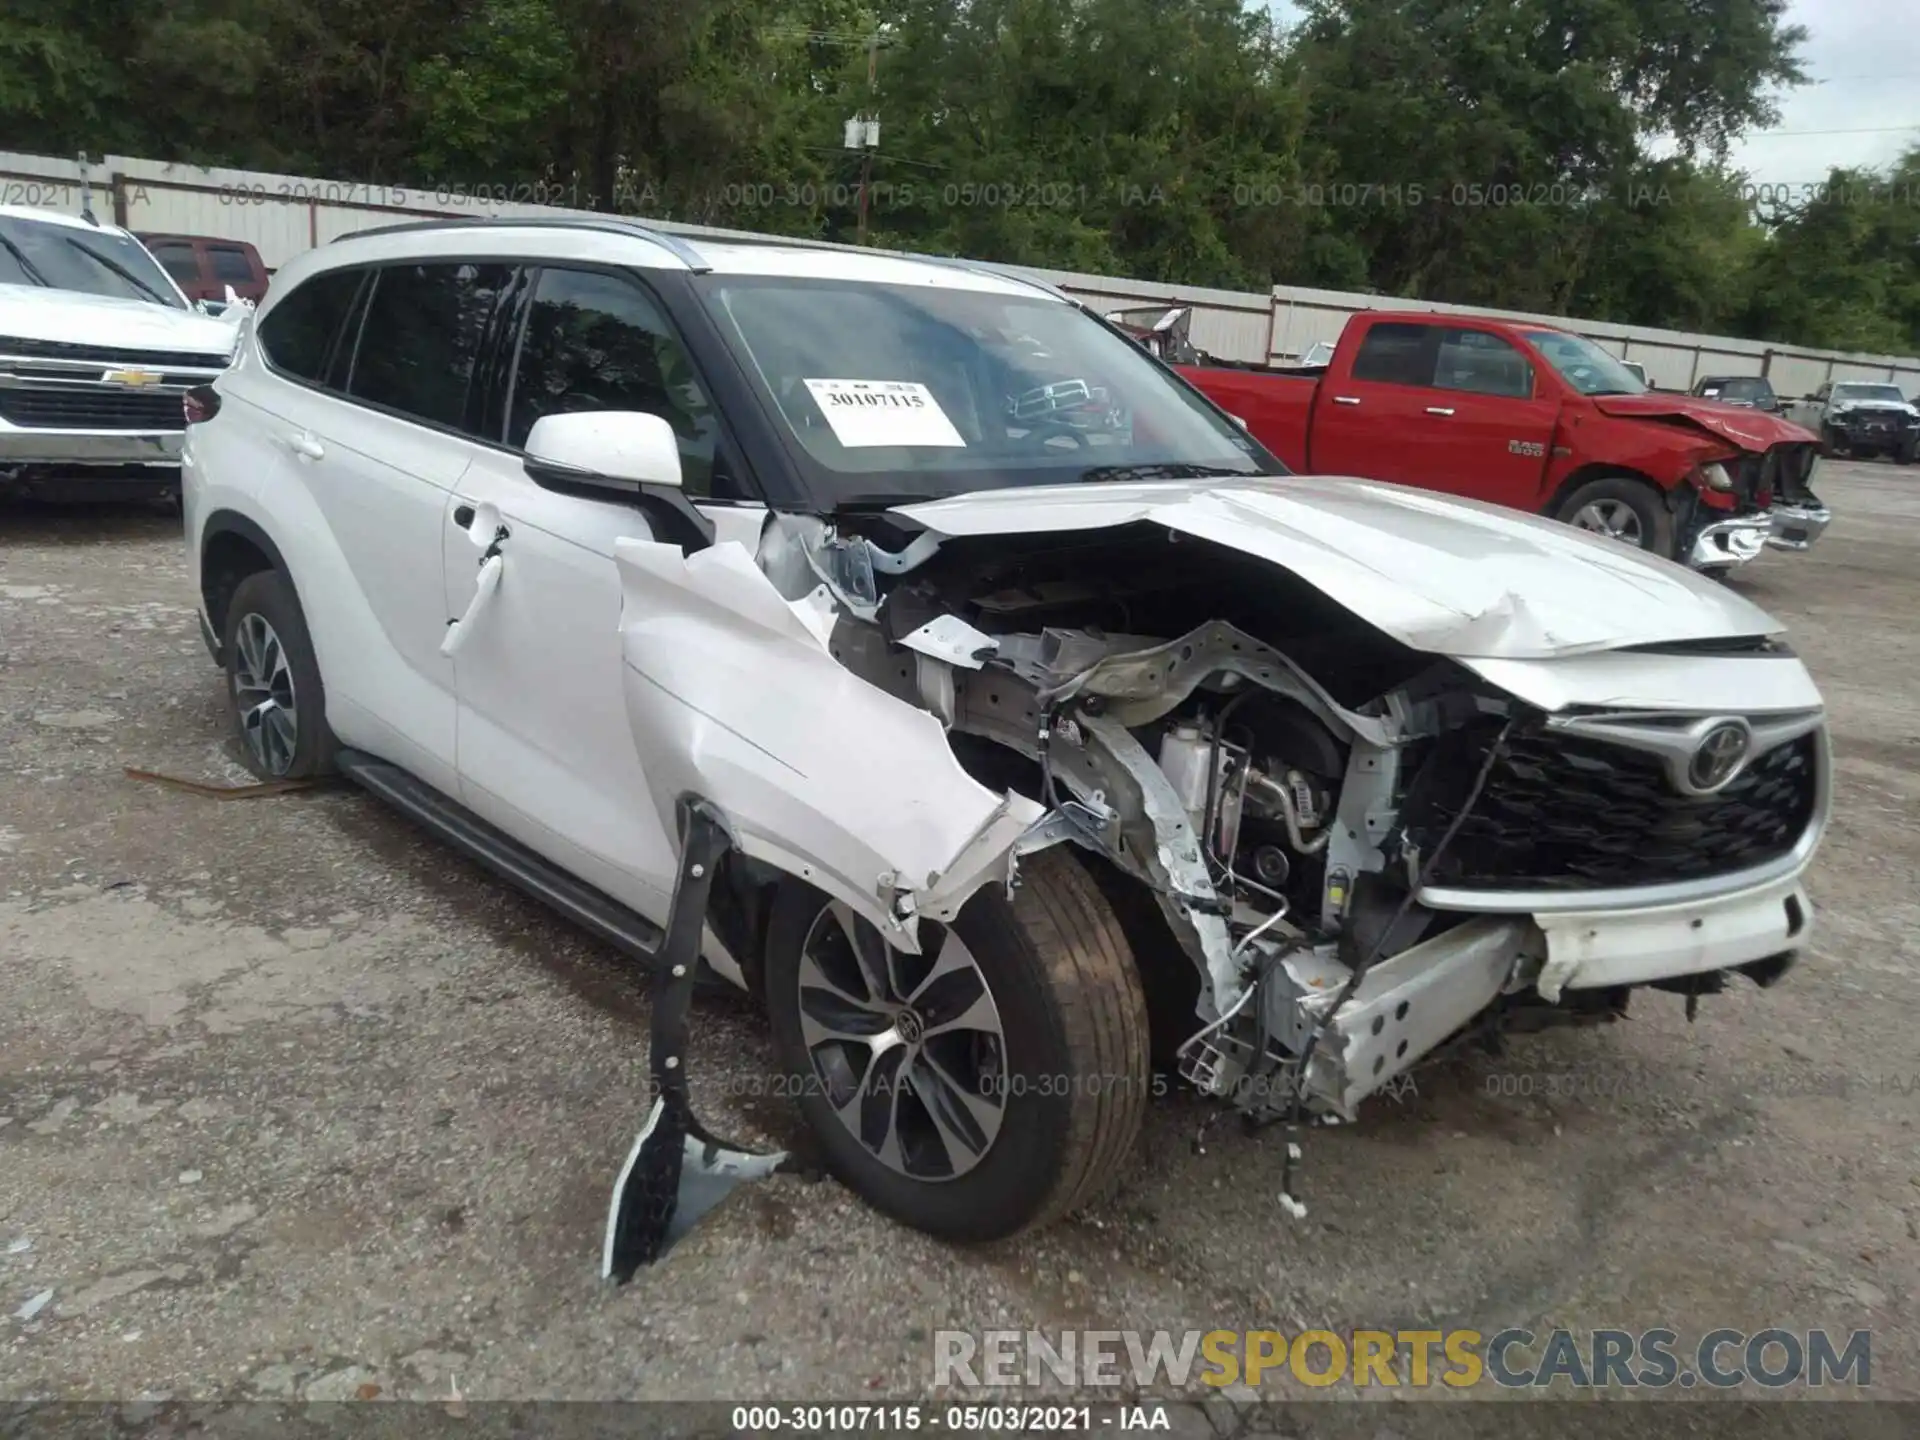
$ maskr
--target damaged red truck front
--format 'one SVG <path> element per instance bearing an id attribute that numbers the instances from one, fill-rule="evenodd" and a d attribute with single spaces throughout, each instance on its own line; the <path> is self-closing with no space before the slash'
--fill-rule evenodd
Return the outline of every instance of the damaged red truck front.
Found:
<path id="1" fill-rule="evenodd" d="M 1190 311 L 1179 309 L 1112 317 L 1240 420 L 1294 470 L 1415 485 L 1546 515 L 1708 571 L 1724 571 L 1757 557 L 1765 547 L 1806 551 L 1823 533 L 1831 518 L 1810 487 L 1819 446 L 1816 435 L 1780 417 L 1703 398 L 1657 392 L 1593 340 L 1549 325 L 1462 314 L 1364 312 L 1351 317 L 1325 365 L 1282 368 L 1226 362 L 1196 350 L 1187 340 Z"/>

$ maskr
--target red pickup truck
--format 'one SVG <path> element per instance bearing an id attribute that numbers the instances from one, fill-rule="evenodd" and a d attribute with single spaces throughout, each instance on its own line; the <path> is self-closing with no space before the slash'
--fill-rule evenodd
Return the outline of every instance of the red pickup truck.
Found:
<path id="1" fill-rule="evenodd" d="M 1765 546 L 1804 551 L 1824 532 L 1830 516 L 1808 487 L 1819 444 L 1813 433 L 1775 416 L 1702 398 L 1654 392 L 1594 341 L 1547 325 L 1460 314 L 1365 312 L 1351 316 L 1326 366 L 1287 369 L 1222 361 L 1199 353 L 1186 339 L 1188 314 L 1175 311 L 1109 317 L 1174 366 L 1294 470 L 1408 484 L 1546 515 L 1638 545 L 1703 570 L 1724 570 L 1756 557 Z"/>

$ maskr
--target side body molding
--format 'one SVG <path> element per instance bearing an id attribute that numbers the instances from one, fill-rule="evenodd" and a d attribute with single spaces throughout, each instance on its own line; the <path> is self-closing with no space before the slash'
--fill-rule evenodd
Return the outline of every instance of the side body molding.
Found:
<path id="1" fill-rule="evenodd" d="M 623 598 L 620 626 L 628 713 L 649 789 L 670 834 L 681 796 L 702 795 L 723 814 L 738 851 L 807 880 L 873 922 L 893 946 L 918 952 L 917 917 L 950 920 L 980 885 L 1009 875 L 1016 844 L 1046 812 L 1031 799 L 988 791 L 962 770 L 936 717 L 891 696 L 841 667 L 828 648 L 834 606 L 823 588 L 796 602 L 784 600 L 740 544 L 724 542 L 686 556 L 676 545 L 621 539 L 615 546 Z"/>

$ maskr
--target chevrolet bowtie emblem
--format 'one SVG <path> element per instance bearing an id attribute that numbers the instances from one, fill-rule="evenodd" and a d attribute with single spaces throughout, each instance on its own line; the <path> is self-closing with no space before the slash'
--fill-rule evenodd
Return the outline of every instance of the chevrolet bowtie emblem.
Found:
<path id="1" fill-rule="evenodd" d="M 105 371 L 102 378 L 104 382 L 134 387 L 144 387 L 160 383 L 163 377 L 159 373 L 142 369 L 124 368 Z"/>

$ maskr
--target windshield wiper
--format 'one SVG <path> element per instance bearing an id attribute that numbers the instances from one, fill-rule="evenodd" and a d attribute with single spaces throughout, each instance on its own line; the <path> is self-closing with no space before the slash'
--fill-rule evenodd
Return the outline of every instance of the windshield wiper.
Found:
<path id="1" fill-rule="evenodd" d="M 0 245 L 12 256 L 23 272 L 36 283 L 47 288 L 53 288 L 42 273 L 35 267 L 15 241 L 0 233 Z"/>
<path id="2" fill-rule="evenodd" d="M 70 237 L 62 236 L 64 240 L 89 258 L 106 268 L 153 300 L 171 308 L 178 308 L 169 297 L 142 280 L 129 269 L 110 257 Z"/>
<path id="3" fill-rule="evenodd" d="M 835 513 L 853 513 L 871 511 L 883 511 L 898 506 L 930 502 L 940 496 L 916 492 L 865 492 L 837 501 L 832 508 Z"/>
<path id="4" fill-rule="evenodd" d="M 1162 462 L 1095 466 L 1080 472 L 1078 481 L 1094 483 L 1121 480 L 1168 480 L 1214 478 L 1261 478 L 1263 472 L 1242 470 L 1184 462 Z"/>

